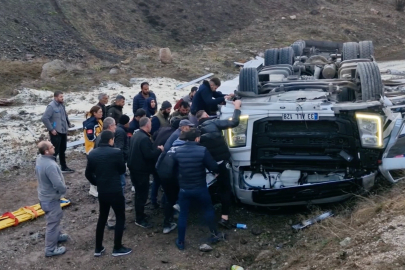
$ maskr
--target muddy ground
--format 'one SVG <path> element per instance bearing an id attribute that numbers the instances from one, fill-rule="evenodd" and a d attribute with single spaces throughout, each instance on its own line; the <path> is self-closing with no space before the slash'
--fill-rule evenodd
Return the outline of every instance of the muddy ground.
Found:
<path id="1" fill-rule="evenodd" d="M 133 253 L 117 259 L 111 256 L 113 244 L 113 232 L 106 230 L 104 244 L 107 252 L 100 258 L 94 258 L 95 231 L 98 214 L 98 201 L 88 194 L 89 184 L 84 175 L 86 159 L 84 154 L 73 152 L 68 157 L 69 167 L 76 169 L 75 173 L 64 176 L 68 187 L 66 198 L 70 199 L 72 204 L 64 209 L 64 217 L 62 223 L 63 230 L 70 235 L 71 239 L 65 244 L 67 251 L 65 255 L 53 258 L 44 258 L 44 244 L 45 220 L 44 216 L 34 220 L 0 231 L 0 259 L 3 269 L 55 269 L 56 265 L 58 269 L 103 269 L 107 266 L 112 269 L 228 269 L 234 264 L 247 266 L 252 263 L 261 251 L 292 244 L 296 236 L 289 225 L 298 220 L 297 212 L 286 208 L 287 213 L 266 211 L 244 206 L 233 206 L 231 216 L 232 221 L 247 224 L 248 230 L 227 230 L 228 240 L 213 246 L 214 250 L 205 254 L 198 250 L 199 246 L 203 243 L 207 243 L 208 229 L 201 221 L 195 210 L 189 220 L 186 238 L 186 251 L 179 251 L 174 244 L 177 234 L 176 230 L 165 236 L 162 231 L 163 214 L 161 209 L 154 210 L 150 208 L 146 210 L 155 226 L 151 229 L 143 229 L 134 225 L 134 211 L 126 212 L 126 229 L 124 233 L 123 242 L 126 246 L 133 248 Z M 0 212 L 14 211 L 23 206 L 32 205 L 38 202 L 36 189 L 37 183 L 32 167 L 14 171 L 0 178 L 0 182 L 3 192 L 1 197 Z M 131 199 L 133 195 L 130 189 L 130 179 L 127 178 L 126 196 Z M 219 219 L 220 212 L 217 207 L 217 214 Z"/>

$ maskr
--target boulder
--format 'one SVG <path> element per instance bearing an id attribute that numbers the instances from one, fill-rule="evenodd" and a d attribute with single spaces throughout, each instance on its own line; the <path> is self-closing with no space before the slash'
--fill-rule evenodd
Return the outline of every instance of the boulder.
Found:
<path id="1" fill-rule="evenodd" d="M 113 68 L 109 71 L 109 75 L 110 74 L 114 75 L 119 73 L 119 69 L 115 68 Z"/>
<path id="2" fill-rule="evenodd" d="M 161 48 L 159 51 L 159 57 L 160 61 L 164 64 L 168 64 L 172 63 L 172 59 L 173 60 L 171 52 L 169 48 Z"/>
<path id="3" fill-rule="evenodd" d="M 67 68 L 64 62 L 60 60 L 56 59 L 43 65 L 42 68 L 41 79 L 48 79 L 60 74 L 61 74 L 67 71 Z"/>

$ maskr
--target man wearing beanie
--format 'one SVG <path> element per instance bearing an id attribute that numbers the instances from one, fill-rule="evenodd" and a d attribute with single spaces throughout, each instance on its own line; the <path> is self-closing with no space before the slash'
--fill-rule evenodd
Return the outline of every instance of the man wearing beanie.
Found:
<path id="1" fill-rule="evenodd" d="M 151 134 L 152 134 L 160 128 L 163 127 L 170 127 L 170 125 L 169 118 L 172 107 L 171 103 L 168 101 L 164 101 L 160 109 L 152 118 L 152 125 Z"/>
<path id="2" fill-rule="evenodd" d="M 102 245 L 105 225 L 107 221 L 108 215 L 111 207 L 115 213 L 116 217 L 116 221 L 114 241 L 113 256 L 119 256 L 126 255 L 132 252 L 131 248 L 127 248 L 122 245 L 122 239 L 125 221 L 125 199 L 123 195 L 120 176 L 125 173 L 126 169 L 123 156 L 120 150 L 114 147 L 114 133 L 107 131 L 102 132 L 99 146 L 89 153 L 87 166 L 85 171 L 85 175 L 92 185 L 97 186 L 100 212 L 96 230 L 96 245 L 94 254 L 95 258 L 101 256 L 105 249 Z"/>

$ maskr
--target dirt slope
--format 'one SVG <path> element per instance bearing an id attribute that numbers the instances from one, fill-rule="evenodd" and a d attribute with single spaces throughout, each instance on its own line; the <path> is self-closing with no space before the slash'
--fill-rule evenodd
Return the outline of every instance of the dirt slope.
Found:
<path id="1" fill-rule="evenodd" d="M 178 49 L 193 44 L 203 44 L 207 42 L 216 42 L 225 45 L 231 43 L 241 46 L 252 44 L 256 49 L 290 44 L 294 39 L 301 38 L 326 39 L 344 41 L 370 39 L 374 41 L 382 55 L 387 55 L 385 47 L 399 47 L 405 37 L 401 27 L 404 23 L 404 13 L 396 12 L 391 1 L 375 0 L 371 1 L 361 0 L 309 0 L 297 1 L 259 0 L 241 1 L 237 0 L 201 1 L 177 0 L 164 1 L 154 0 L 145 1 L 105 0 L 101 1 L 91 0 L 60 0 L 14 1 L 0 0 L 0 54 L 3 59 L 23 59 L 27 53 L 53 58 L 58 57 L 79 59 L 89 54 L 101 58 L 114 61 L 131 54 L 133 50 L 140 47 L 167 46 Z M 294 14 L 297 19 L 290 19 Z"/>

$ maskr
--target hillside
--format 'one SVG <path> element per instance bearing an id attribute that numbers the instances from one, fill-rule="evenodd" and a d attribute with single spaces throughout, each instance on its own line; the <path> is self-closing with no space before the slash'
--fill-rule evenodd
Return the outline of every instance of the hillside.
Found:
<path id="1" fill-rule="evenodd" d="M 173 0 L 167 1 L 151 0 L 147 1 L 139 0 L 126 1 L 122 0 L 63 0 L 10 1 L 0 0 L 0 54 L 2 59 L 24 59 L 27 53 L 50 58 L 61 57 L 71 59 L 79 59 L 91 55 L 114 62 L 132 54 L 135 49 L 168 46 L 181 50 L 190 46 L 213 42 L 224 45 L 231 43 L 242 48 L 248 45 L 255 49 L 262 49 L 272 46 L 279 46 L 289 44 L 296 39 L 325 39 L 341 41 L 355 41 L 369 39 L 374 40 L 379 55 L 386 56 L 391 51 L 402 45 L 405 34 L 402 30 L 405 21 L 403 13 L 395 11 L 391 1 L 373 0 L 305 0 L 301 1 L 255 0 L 246 1 L 232 0 L 205 1 Z M 297 19 L 290 19 L 294 14 Z"/>

